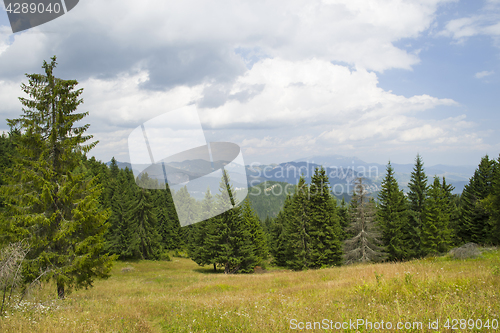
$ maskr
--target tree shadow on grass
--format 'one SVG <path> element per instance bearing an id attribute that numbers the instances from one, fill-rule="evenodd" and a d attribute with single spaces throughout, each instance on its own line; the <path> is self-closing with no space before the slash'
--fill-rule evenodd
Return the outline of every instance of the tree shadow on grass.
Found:
<path id="1" fill-rule="evenodd" d="M 205 274 L 224 274 L 224 270 L 219 268 L 215 271 L 214 271 L 213 267 L 200 267 L 192 270 L 195 272 Z"/>

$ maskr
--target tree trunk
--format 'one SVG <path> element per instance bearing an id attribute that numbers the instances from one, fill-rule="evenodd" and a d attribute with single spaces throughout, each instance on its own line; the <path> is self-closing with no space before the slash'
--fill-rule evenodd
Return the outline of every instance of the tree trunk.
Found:
<path id="1" fill-rule="evenodd" d="M 58 282 L 57 285 L 57 291 L 59 299 L 64 299 L 65 297 L 65 293 L 64 284 Z"/>
<path id="2" fill-rule="evenodd" d="M 216 267 L 216 263 L 213 263 L 214 271 L 215 273 L 217 271 Z"/>

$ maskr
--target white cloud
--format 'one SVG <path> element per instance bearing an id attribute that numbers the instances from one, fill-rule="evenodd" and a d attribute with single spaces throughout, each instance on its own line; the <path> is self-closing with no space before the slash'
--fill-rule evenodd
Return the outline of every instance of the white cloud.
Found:
<path id="1" fill-rule="evenodd" d="M 400 115 L 428 109 L 440 105 L 457 105 L 454 101 L 447 99 L 439 99 L 425 95 L 407 98 L 385 91 L 377 86 L 378 82 L 375 73 L 360 69 L 351 71 L 346 67 L 332 64 L 324 60 L 314 59 L 293 62 L 275 58 L 264 60 L 254 65 L 252 69 L 236 80 L 231 93 L 236 93 L 250 85 L 264 85 L 263 90 L 244 105 L 237 100 L 228 100 L 223 106 L 202 111 L 202 121 L 211 128 L 226 128 L 236 126 L 262 126 L 276 128 L 284 126 L 315 126 L 327 123 L 344 125 L 355 122 L 373 122 L 385 117 L 396 117 Z M 366 131 L 363 135 L 368 135 Z"/>
<path id="2" fill-rule="evenodd" d="M 460 145 L 460 150 L 482 142 L 473 130 L 473 124 L 465 119 L 464 115 L 442 119 L 426 119 L 420 115 L 427 110 L 445 106 L 459 106 L 453 100 L 421 95 L 406 97 L 393 94 L 380 88 L 375 74 L 362 69 L 354 70 L 319 59 L 313 59 L 294 62 L 275 58 L 260 61 L 228 87 L 228 97 L 223 105 L 213 108 L 201 108 L 199 113 L 207 133 L 214 133 L 215 137 L 240 144 L 249 157 L 275 156 L 295 158 L 297 154 L 308 155 L 315 151 L 326 151 L 333 148 L 346 151 L 366 147 L 383 146 L 387 149 L 407 145 Z M 132 128 L 157 115 L 201 100 L 210 83 L 193 87 L 178 87 L 167 92 L 152 92 L 140 88 L 141 82 L 147 81 L 147 73 L 139 72 L 135 75 L 122 75 L 115 81 L 91 79 L 81 84 L 85 89 L 85 102 L 83 110 L 90 110 L 91 132 L 101 141 L 96 156 L 112 150 L 114 155 L 127 150 L 125 138 Z M 230 97 L 256 86 L 264 87 L 248 99 L 238 100 Z M 479 141 L 465 138 L 476 137 Z"/>
<path id="3" fill-rule="evenodd" d="M 482 72 L 477 72 L 475 75 L 476 78 L 480 79 L 490 75 L 494 74 L 494 71 L 480 71 Z"/>
<path id="4" fill-rule="evenodd" d="M 179 2 L 144 0 L 139 3 L 129 0 L 89 0 L 81 3 L 69 13 L 57 19 L 33 29 L 16 35 L 16 40 L 0 58 L 0 62 L 21 64 L 25 70 L 39 68 L 39 61 L 56 53 L 62 62 L 74 61 L 71 71 L 90 76 L 103 74 L 109 76 L 128 70 L 132 66 L 139 64 L 149 71 L 155 86 L 172 86 L 176 83 L 171 81 L 193 76 L 197 81 L 189 84 L 199 84 L 205 79 L 229 80 L 241 74 L 248 59 L 242 59 L 234 54 L 234 50 L 256 51 L 256 57 L 269 56 L 294 61 L 313 57 L 329 61 L 345 62 L 357 67 L 369 70 L 382 71 L 393 68 L 411 69 L 420 60 L 415 53 L 396 47 L 394 43 L 404 38 L 417 37 L 429 28 L 434 20 L 438 6 L 451 0 L 427 0 L 418 2 L 401 0 L 301 0 L 279 1 L 223 0 L 215 3 L 201 0 L 188 0 Z M 29 34 L 36 35 L 36 40 L 22 42 Z"/>
<path id="5" fill-rule="evenodd" d="M 451 20 L 447 22 L 444 29 L 438 33 L 438 35 L 450 37 L 459 43 L 463 43 L 467 38 L 479 35 L 483 35 L 495 37 L 500 36 L 500 2 L 495 0 L 488 0 L 484 5 L 479 12 L 479 13 Z"/>
<path id="6" fill-rule="evenodd" d="M 465 150 L 482 144 L 480 136 L 474 132 L 473 125 L 462 116 L 439 119 L 439 107 L 458 106 L 453 100 L 425 95 L 404 97 L 378 87 L 377 72 L 397 68 L 409 70 L 420 61 L 418 53 L 394 46 L 401 39 L 418 37 L 435 24 L 436 9 L 448 0 L 407 1 L 403 0 L 320 0 L 262 1 L 225 0 L 215 3 L 199 0 L 172 2 L 117 0 L 101 1 L 89 0 L 81 3 L 67 15 L 30 31 L 16 34 L 13 42 L 0 41 L 0 102 L 2 115 L 21 109 L 18 100 L 19 84 L 10 84 L 27 72 L 40 72 L 41 61 L 57 53 L 60 64 L 56 70 L 65 78 L 77 78 L 84 90 L 82 111 L 89 111 L 90 132 L 101 142 L 92 153 L 106 161 L 113 155 L 126 157 L 128 135 L 133 128 L 162 113 L 194 103 L 202 107 L 199 113 L 208 134 L 241 144 L 246 154 L 257 157 L 268 154 L 271 158 L 333 152 L 339 153 L 359 149 L 367 151 L 388 150 L 412 150 L 411 155 L 422 145 L 439 145 L 448 149 Z M 458 39 L 476 34 L 480 27 L 484 33 L 495 33 L 496 25 L 482 26 L 474 17 L 450 22 L 443 33 Z M 432 119 L 424 112 L 435 109 Z"/>

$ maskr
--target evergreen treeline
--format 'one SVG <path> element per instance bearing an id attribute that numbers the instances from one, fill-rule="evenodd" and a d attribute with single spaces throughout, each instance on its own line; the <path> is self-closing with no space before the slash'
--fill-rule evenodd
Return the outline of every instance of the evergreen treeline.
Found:
<path id="1" fill-rule="evenodd" d="M 262 212 L 266 200 L 256 200 L 250 195 L 241 206 L 233 206 L 233 198 L 223 198 L 220 193 L 207 192 L 201 203 L 190 197 L 185 187 L 173 194 L 168 190 L 147 190 L 136 185 L 136 180 L 130 169 L 119 169 L 114 157 L 109 167 L 93 158 L 87 159 L 83 156 L 85 172 L 94 177 L 103 190 L 99 193 L 99 201 L 103 208 L 109 209 L 108 230 L 105 234 L 102 253 L 115 254 L 121 259 L 159 259 L 167 257 L 167 251 L 184 249 L 196 263 L 223 269 L 226 273 L 249 272 L 257 265 L 264 266 L 267 258 L 276 265 L 296 270 L 325 267 L 360 261 L 405 260 L 446 252 L 452 247 L 471 242 L 496 245 L 500 244 L 500 162 L 484 157 L 461 195 L 452 194 L 453 188 L 445 179 L 434 177 L 429 181 L 424 169 L 422 158 L 418 154 L 406 194 L 399 188 L 392 166 L 388 163 L 381 190 L 375 198 L 368 199 L 361 182 L 355 186 L 351 202 L 339 201 L 331 194 L 328 178 L 323 169 L 317 169 L 309 185 L 302 178 L 297 185 L 289 188 L 282 207 L 276 217 L 259 218 L 253 206 L 256 201 Z M 188 206 L 184 211 L 190 214 L 211 214 L 225 205 L 228 210 L 224 213 L 187 227 L 180 226 L 172 195 L 182 197 L 182 202 Z M 0 168 L 4 170 L 12 165 L 12 158 L 17 152 L 12 135 L 0 137 Z M 229 178 L 222 178 L 220 191 L 226 190 L 234 196 Z M 146 176 L 139 182 L 158 182 Z M 274 184 L 266 184 L 260 191 L 270 187 Z M 272 207 L 284 199 L 279 197 Z"/>
<path id="2" fill-rule="evenodd" d="M 500 158 L 496 161 L 484 156 L 461 196 L 452 193 L 454 189 L 444 178 L 433 177 L 429 183 L 421 156 L 417 155 L 406 195 L 400 188 L 395 177 L 394 170 L 389 162 L 381 185 L 382 189 L 375 198 L 369 200 L 361 179 L 356 180 L 353 195 L 349 203 L 334 200 L 328 190 L 321 196 L 316 195 L 319 184 L 328 184 L 328 177 L 318 168 L 309 186 L 301 179 L 293 194 L 287 196 L 282 209 L 274 219 L 267 218 L 264 223 L 273 264 L 298 270 L 342 264 L 341 256 L 343 251 L 344 263 L 388 260 L 399 261 L 447 252 L 453 247 L 472 242 L 483 245 L 500 245 Z M 339 241 L 343 241 L 343 247 L 339 247 Z"/>
<path id="3" fill-rule="evenodd" d="M 145 184 L 148 189 L 156 187 L 147 183 L 159 183 L 154 179 L 148 178 L 147 174 L 141 175 L 141 179 L 136 180 L 131 170 L 127 168 L 119 169 L 114 156 L 109 166 L 92 158 L 86 161 L 90 170 L 100 181 L 104 189 L 100 199 L 102 205 L 110 210 L 110 216 L 108 220 L 109 227 L 105 237 L 104 251 L 116 255 L 121 259 L 159 259 L 168 257 L 167 251 L 184 248 L 184 235 L 180 226 L 171 194 L 167 184 L 167 190 L 149 190 L 138 186 L 136 182 Z"/>

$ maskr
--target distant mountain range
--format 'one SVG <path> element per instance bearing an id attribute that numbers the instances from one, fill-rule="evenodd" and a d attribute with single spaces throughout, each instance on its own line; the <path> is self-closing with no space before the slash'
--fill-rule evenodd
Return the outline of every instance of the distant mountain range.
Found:
<path id="1" fill-rule="evenodd" d="M 380 191 L 380 184 L 385 176 L 386 165 L 365 162 L 355 157 L 349 157 L 338 155 L 314 156 L 284 163 L 265 165 L 258 165 L 254 164 L 245 166 L 248 186 L 254 186 L 265 181 L 273 181 L 297 184 L 301 175 L 305 176 L 306 182 L 310 183 L 315 168 L 323 166 L 329 178 L 333 192 L 338 197 L 352 192 L 353 180 L 358 176 L 364 177 L 369 191 L 374 193 Z M 476 168 L 475 166 L 451 166 L 439 164 L 428 167 L 424 165 L 424 169 L 430 183 L 435 175 L 446 178 L 447 182 L 455 187 L 454 193 L 461 193 L 464 186 L 472 176 Z M 395 171 L 395 175 L 401 188 L 406 192 L 414 164 L 391 164 Z M 204 171 L 207 167 L 201 164 L 198 160 L 184 161 L 172 166 L 188 174 L 200 174 L 200 165 Z M 187 183 L 188 191 L 202 194 L 206 190 L 207 182 L 194 182 Z M 208 184 L 213 191 L 217 189 L 220 179 L 213 178 L 208 180 Z M 141 172 L 131 169 L 131 164 L 126 162 L 117 162 L 119 168 L 130 168 L 136 176 Z M 244 187 L 244 178 L 238 178 L 233 180 L 235 188 Z M 163 179 L 163 174 L 159 172 L 147 173 L 153 178 Z M 229 163 L 223 161 L 219 161 L 213 166 L 217 169 Z M 147 166 L 140 166 L 142 170 Z M 243 175 L 242 168 L 239 172 Z"/>
<path id="2" fill-rule="evenodd" d="M 315 156 L 299 159 L 295 162 L 307 162 L 330 167 L 349 167 L 362 172 L 366 172 L 368 177 L 376 184 L 380 184 L 385 175 L 386 169 L 386 165 L 375 163 L 367 163 L 355 157 L 348 157 L 340 155 L 332 155 L 328 156 Z M 477 166 L 471 165 L 467 165 L 455 166 L 439 164 L 431 166 L 424 165 L 424 170 L 430 183 L 435 175 L 441 178 L 445 177 L 447 183 L 452 184 L 455 188 L 454 193 L 458 194 L 462 192 L 464 186 L 468 183 L 470 178 L 472 177 Z M 402 164 L 390 163 L 394 169 L 396 178 L 400 186 L 406 193 L 408 184 L 415 164 Z"/>

